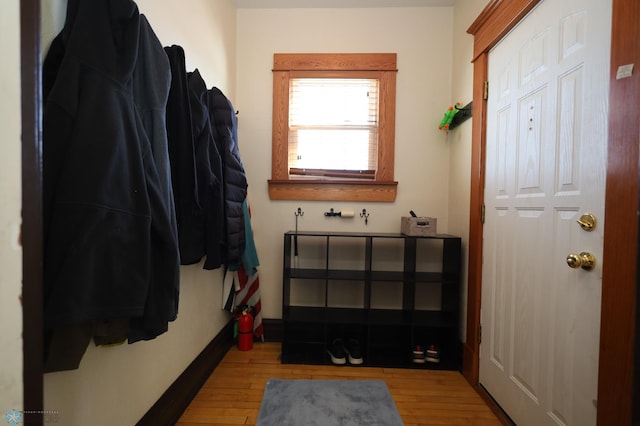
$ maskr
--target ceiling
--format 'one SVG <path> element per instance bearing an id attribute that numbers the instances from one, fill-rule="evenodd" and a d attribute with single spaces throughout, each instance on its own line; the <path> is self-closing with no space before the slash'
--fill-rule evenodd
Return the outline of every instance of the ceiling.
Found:
<path id="1" fill-rule="evenodd" d="M 392 7 L 426 7 L 453 6 L 456 0 L 236 0 L 236 4 L 238 8 L 333 8 L 369 8 Z"/>

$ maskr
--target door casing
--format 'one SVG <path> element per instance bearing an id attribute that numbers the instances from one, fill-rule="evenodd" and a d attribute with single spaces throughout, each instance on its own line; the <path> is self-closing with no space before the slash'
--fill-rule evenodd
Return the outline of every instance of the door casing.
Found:
<path id="1" fill-rule="evenodd" d="M 22 138 L 22 213 L 21 236 L 23 259 L 22 271 L 23 279 L 22 287 L 23 337 L 23 419 L 25 425 L 43 425 L 43 310 L 42 306 L 43 288 L 43 257 L 42 252 L 43 240 L 42 189 L 42 136 L 41 132 L 42 112 L 42 83 L 41 26 L 40 22 L 41 0 L 20 0 L 20 7 L 21 114 Z"/>
<path id="2" fill-rule="evenodd" d="M 640 28 L 636 25 L 640 18 L 640 4 L 634 0 L 613 0 L 608 155 L 605 207 L 605 218 L 602 294 L 598 389 L 598 425 L 632 424 L 633 408 L 634 372 L 634 337 L 636 333 L 636 318 L 638 239 L 638 183 L 639 169 L 640 110 L 637 106 L 640 98 L 640 75 L 636 72 L 632 77 L 616 80 L 616 73 L 619 66 L 633 63 L 640 55 Z M 479 360 L 482 259 L 482 211 L 484 191 L 486 116 L 485 83 L 488 73 L 488 52 L 541 0 L 492 0 L 469 28 L 467 32 L 474 36 L 474 69 L 471 179 L 467 316 L 466 340 L 464 347 L 463 373 L 467 380 L 483 394 L 479 382 Z"/>

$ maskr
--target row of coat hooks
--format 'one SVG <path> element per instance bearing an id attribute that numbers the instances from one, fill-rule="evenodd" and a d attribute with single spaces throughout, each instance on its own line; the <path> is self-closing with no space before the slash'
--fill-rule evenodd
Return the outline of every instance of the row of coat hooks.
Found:
<path id="1" fill-rule="evenodd" d="M 335 209 L 331 207 L 329 211 L 324 212 L 324 217 L 332 217 L 351 218 L 355 217 L 355 213 L 352 211 L 339 211 L 333 210 Z M 297 233 L 298 227 L 298 218 L 304 215 L 304 213 L 300 207 L 298 207 L 294 214 L 296 218 L 295 229 Z M 359 214 L 360 217 L 364 219 L 366 226 L 368 223 L 368 219 L 370 215 L 364 207 Z"/>

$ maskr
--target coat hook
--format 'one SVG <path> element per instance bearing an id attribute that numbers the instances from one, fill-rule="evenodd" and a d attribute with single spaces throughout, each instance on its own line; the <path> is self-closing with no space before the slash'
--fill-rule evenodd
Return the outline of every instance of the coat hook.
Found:
<path id="1" fill-rule="evenodd" d="M 360 212 L 360 217 L 363 217 L 365 220 L 365 225 L 369 224 L 368 223 L 368 218 L 370 214 L 368 213 L 367 213 L 366 209 L 363 208 L 361 214 Z"/>
<path id="2" fill-rule="evenodd" d="M 298 229 L 298 218 L 304 215 L 304 212 L 300 209 L 302 208 L 298 207 L 296 212 L 294 212 L 295 218 L 295 231 L 297 235 Z M 297 244 L 297 241 L 296 242 Z"/>
<path id="3" fill-rule="evenodd" d="M 294 212 L 295 218 L 295 228 L 294 243 L 294 264 L 296 268 L 298 265 L 298 241 L 297 237 L 298 231 L 298 218 L 304 215 L 304 213 L 300 207 L 299 208 L 298 206 L 297 211 Z"/>

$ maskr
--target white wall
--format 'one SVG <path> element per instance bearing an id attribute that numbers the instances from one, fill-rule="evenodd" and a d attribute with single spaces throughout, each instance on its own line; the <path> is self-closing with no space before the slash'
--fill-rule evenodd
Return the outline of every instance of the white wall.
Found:
<path id="1" fill-rule="evenodd" d="M 181 289 L 178 319 L 169 325 L 168 332 L 151 341 L 107 348 L 90 345 L 77 371 L 47 373 L 44 378 L 45 408 L 59 412 L 57 423 L 67 425 L 131 425 L 137 422 L 229 320 L 228 314 L 220 309 L 222 297 L 222 271 L 203 271 L 200 264 L 181 268 Z M 233 100 L 235 88 L 235 0 L 185 0 L 178 2 L 171 0 L 136 0 L 140 10 L 146 16 L 163 45 L 179 44 L 185 49 L 187 70 L 199 69 L 208 86 L 217 86 Z M 43 48 L 47 48 L 51 40 L 63 26 L 66 0 L 43 1 Z M 3 284 L 2 291 L 16 301 L 17 291 L 8 291 Z M 3 155 L 2 160 L 10 163 L 9 155 Z M 2 114 L 3 119 L 8 118 L 8 114 Z M 6 143 L 0 149 L 4 152 Z M 8 81 L 3 77 L 2 84 Z"/>
<path id="2" fill-rule="evenodd" d="M 449 221 L 451 233 L 462 237 L 463 257 L 462 279 L 463 285 L 463 296 L 461 302 L 461 318 L 463 326 L 461 338 L 464 342 L 466 338 L 466 323 L 468 260 L 469 219 L 470 192 L 471 142 L 472 138 L 471 131 L 473 117 L 449 133 L 450 158 L 449 167 L 450 186 L 449 191 Z M 452 67 L 452 101 L 466 105 L 473 100 L 473 36 L 465 32 L 487 4 L 489 0 L 457 0 L 454 9 L 454 18 L 452 31 L 454 55 Z"/>
<path id="3" fill-rule="evenodd" d="M 449 192 L 449 143 L 437 127 L 447 106 L 451 103 L 451 84 L 453 7 L 431 7 L 424 8 L 318 9 L 238 9 L 237 70 L 237 107 L 239 111 L 239 145 L 248 178 L 255 239 L 261 263 L 259 270 L 264 318 L 281 318 L 283 233 L 295 228 L 295 212 L 299 206 L 305 212 L 299 223 L 299 230 L 336 230 L 366 232 L 400 232 L 400 216 L 407 216 L 410 209 L 421 215 L 438 217 L 438 232 L 449 232 L 448 214 Z M 396 122 L 395 177 L 399 183 L 395 203 L 272 201 L 268 198 L 267 181 L 271 176 L 272 58 L 275 52 L 318 52 L 327 53 L 354 52 L 396 52 L 398 64 Z M 326 218 L 322 213 L 330 209 L 355 211 L 356 217 L 352 219 Z M 365 207 L 370 214 L 367 227 L 358 214 Z"/>
<path id="4" fill-rule="evenodd" d="M 22 275 L 22 250 L 19 244 L 19 229 L 21 222 L 21 173 L 20 56 L 19 52 L 20 44 L 20 17 L 18 0 L 4 0 L 0 6 L 0 39 L 4 40 L 3 57 L 0 67 L 0 125 L 2 137 L 0 145 L 0 198 L 2 205 L 0 209 L 0 310 L 2 318 L 0 322 L 0 418 L 4 418 L 7 410 L 23 410 L 22 359 L 22 311 L 20 299 Z"/>

